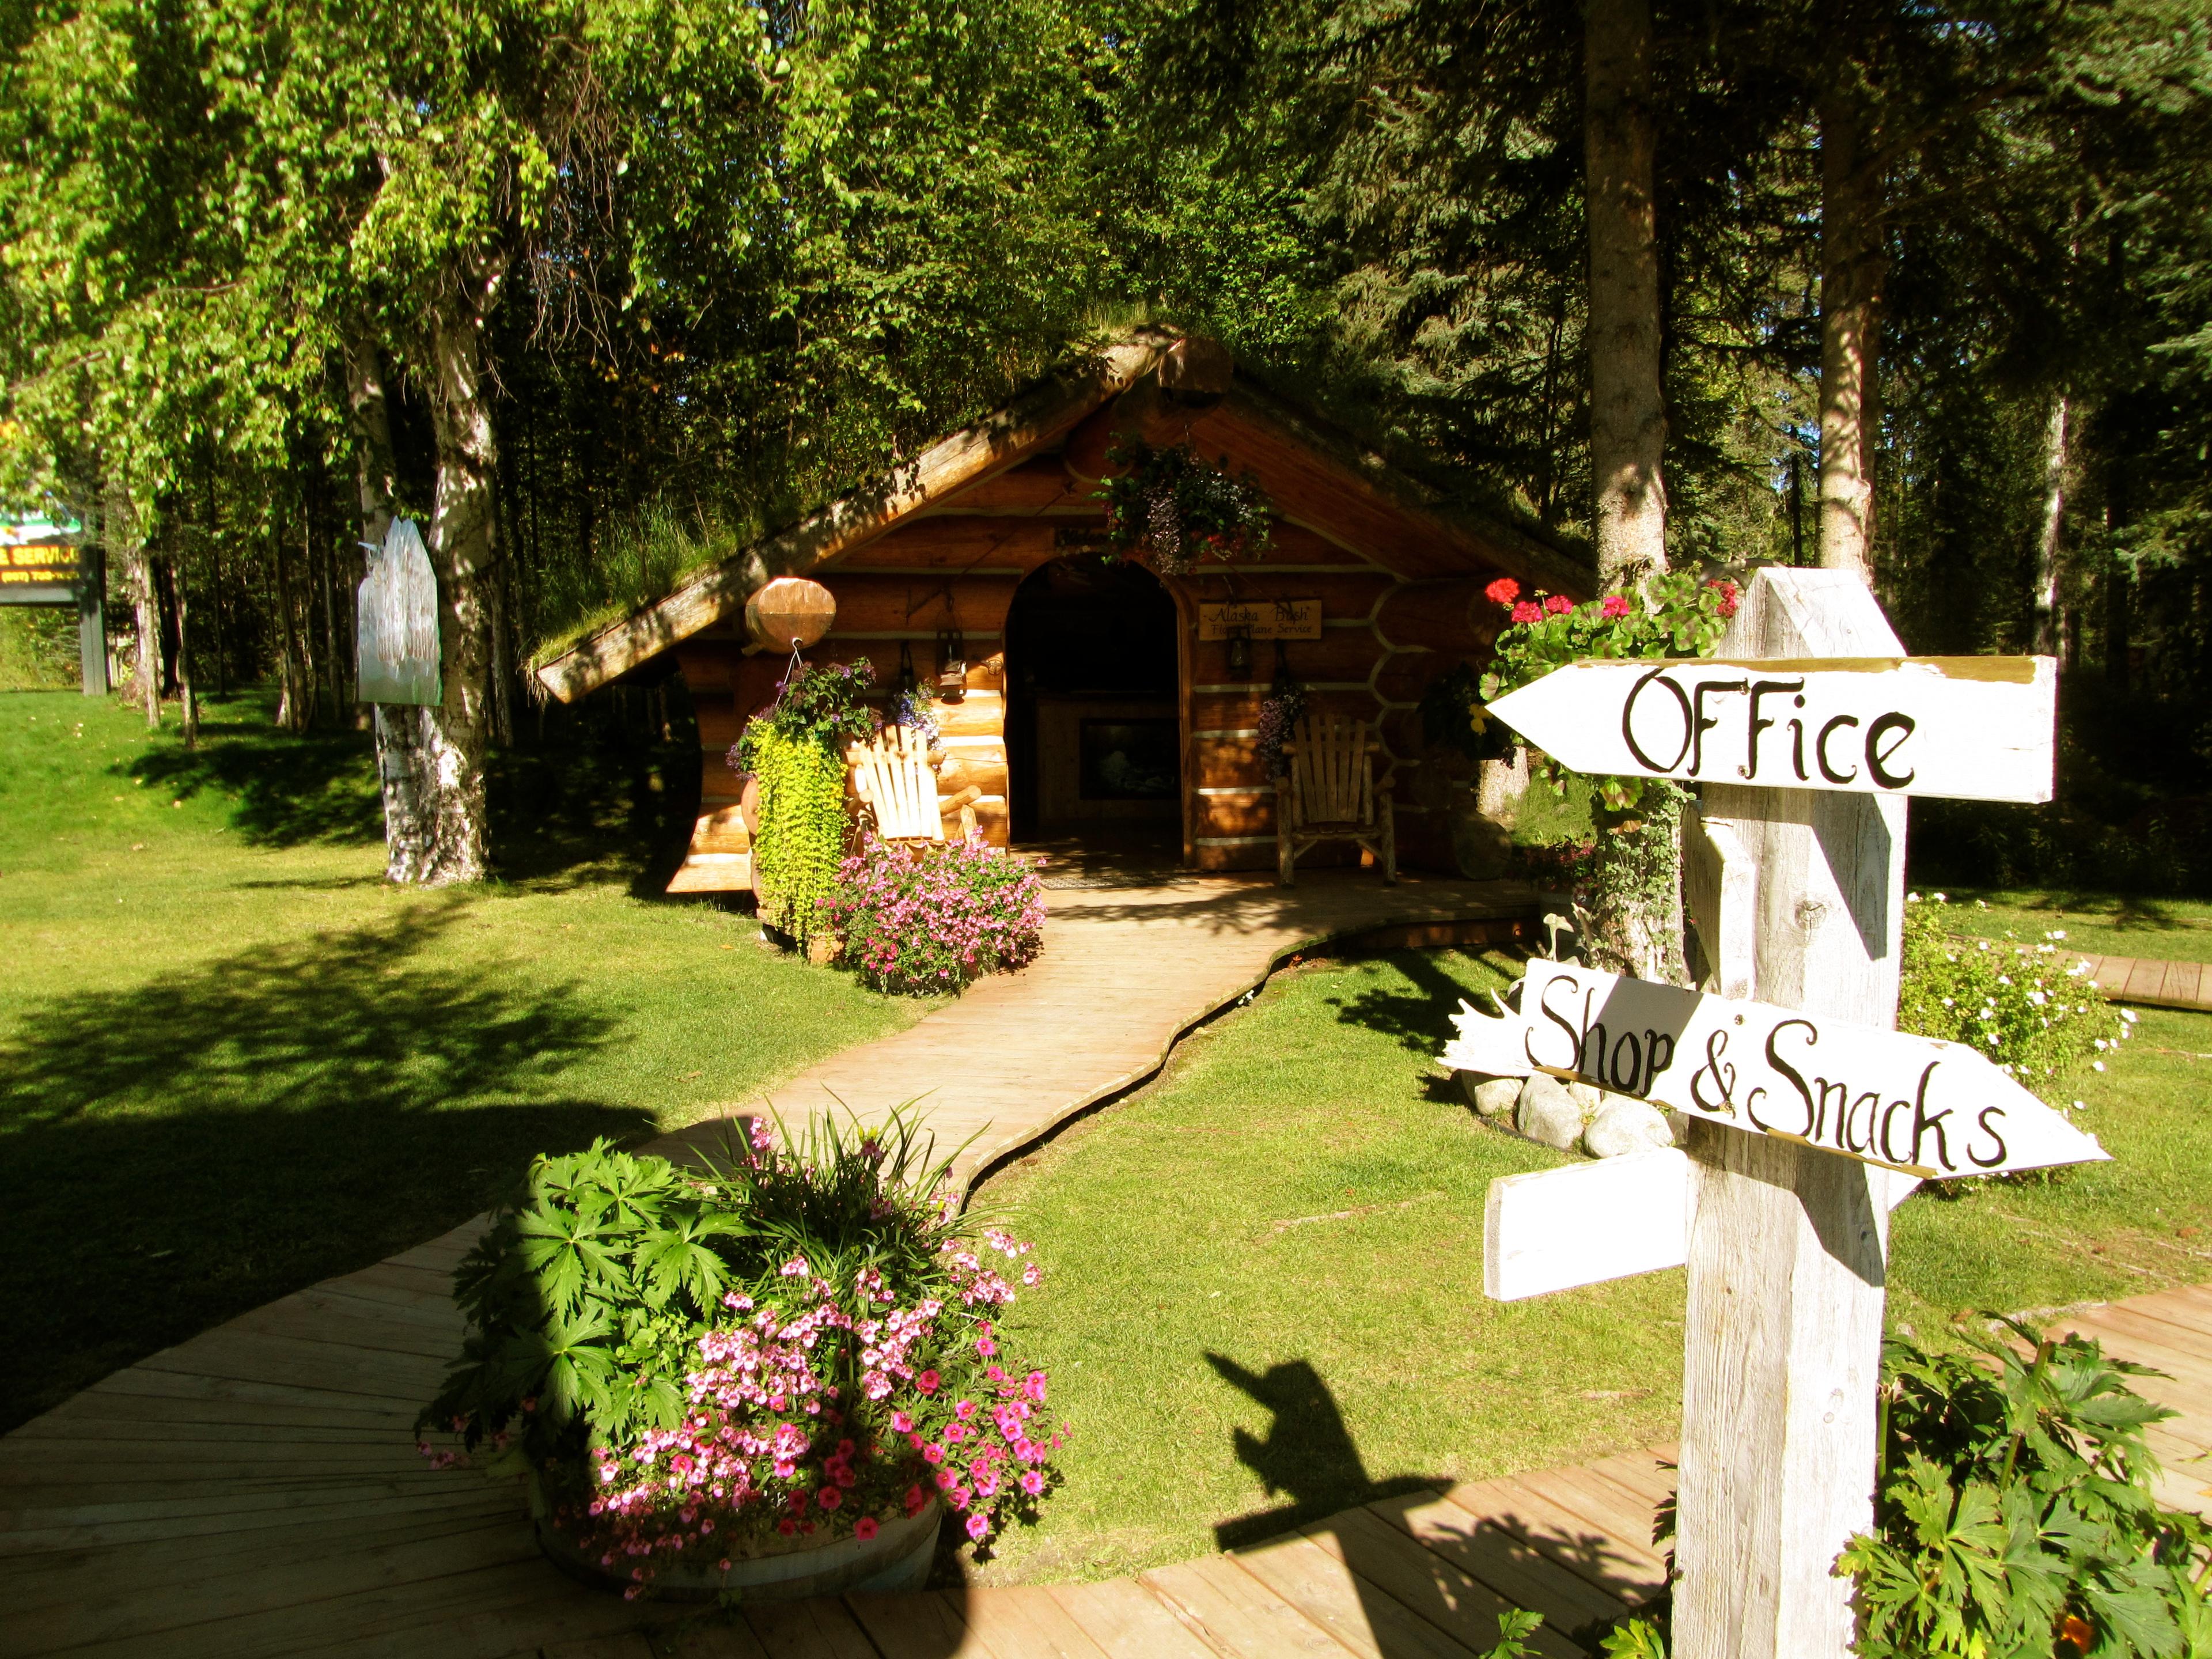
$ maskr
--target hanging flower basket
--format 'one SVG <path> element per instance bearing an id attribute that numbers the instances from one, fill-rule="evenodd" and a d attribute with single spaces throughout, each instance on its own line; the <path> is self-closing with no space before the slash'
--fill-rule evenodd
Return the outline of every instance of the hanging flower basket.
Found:
<path id="1" fill-rule="evenodd" d="M 1229 562 L 1263 556 L 1270 546 L 1273 510 L 1270 500 L 1249 471 L 1239 477 L 1203 460 L 1190 444 L 1160 448 L 1134 441 L 1114 447 L 1108 458 L 1127 470 L 1105 482 L 1108 556 L 1145 558 L 1162 574 L 1186 574 L 1205 559 Z"/>

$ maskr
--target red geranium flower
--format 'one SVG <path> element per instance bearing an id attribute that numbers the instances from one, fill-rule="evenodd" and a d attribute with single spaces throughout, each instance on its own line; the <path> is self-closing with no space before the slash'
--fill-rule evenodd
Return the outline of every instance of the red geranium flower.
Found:
<path id="1" fill-rule="evenodd" d="M 1504 577 L 1493 581 L 1485 590 L 1486 596 L 1493 602 L 1503 606 L 1510 606 L 1519 596 L 1521 589 L 1517 581 L 1509 577 Z"/>
<path id="2" fill-rule="evenodd" d="M 1510 615 L 1511 623 L 1517 624 L 1534 623 L 1541 619 L 1542 612 L 1539 606 L 1532 602 L 1523 601 L 1513 606 Z"/>
<path id="3" fill-rule="evenodd" d="M 1624 595 L 1616 593 L 1605 597 L 1601 607 L 1601 616 L 1607 619 L 1616 619 L 1625 617 L 1630 614 L 1631 607 L 1628 599 Z"/>
<path id="4" fill-rule="evenodd" d="M 1543 609 L 1546 612 L 1554 614 L 1565 614 L 1570 612 L 1575 608 L 1572 601 L 1565 596 L 1554 594 L 1543 600 Z"/>

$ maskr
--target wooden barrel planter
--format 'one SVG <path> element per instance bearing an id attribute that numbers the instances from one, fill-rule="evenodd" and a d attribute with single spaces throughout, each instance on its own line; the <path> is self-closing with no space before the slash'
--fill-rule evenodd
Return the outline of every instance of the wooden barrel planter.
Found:
<path id="1" fill-rule="evenodd" d="M 921 1590 L 929 1575 L 944 1511 L 934 1498 L 918 1515 L 882 1522 L 874 1538 L 862 1540 L 850 1533 L 826 1540 L 796 1539 L 787 1547 L 732 1559 L 726 1572 L 713 1563 L 664 1562 L 648 1582 L 647 1591 L 657 1599 L 684 1602 L 711 1602 L 726 1592 L 736 1592 L 747 1605 L 853 1593 L 890 1593 Z M 631 1588 L 630 1558 L 617 1555 L 609 1567 L 558 1530 L 533 1492 L 536 1534 L 543 1553 L 568 1575 L 591 1585 L 617 1591 Z"/>

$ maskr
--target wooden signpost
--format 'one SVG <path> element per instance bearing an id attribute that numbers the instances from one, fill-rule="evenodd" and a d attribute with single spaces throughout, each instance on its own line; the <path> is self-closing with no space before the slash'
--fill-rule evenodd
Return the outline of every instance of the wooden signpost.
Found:
<path id="1" fill-rule="evenodd" d="M 1832 1571 L 1847 1539 L 1872 1527 L 1887 1212 L 1919 1177 L 2102 1157 L 2096 1145 L 1968 1049 L 1894 1034 L 1903 903 L 1904 794 L 2033 801 L 2050 799 L 2053 705 L 2048 659 L 1908 659 L 1864 584 L 1843 572 L 1765 568 L 1749 585 L 1716 660 L 1572 664 L 1490 705 L 1494 713 L 1569 766 L 1701 784 L 1701 805 L 1686 836 L 1685 887 L 1711 995 L 1537 963 L 1510 1018 L 1471 1016 L 1462 1039 L 1479 1071 L 1559 1070 L 1690 1113 L 1688 1149 L 1512 1178 L 1494 1187 L 1485 1249 L 1487 1287 L 1522 1296 L 1684 1262 L 1688 1271 L 1674 1628 L 1677 1659 L 1841 1659 L 1851 1650 L 1850 1584 Z"/>

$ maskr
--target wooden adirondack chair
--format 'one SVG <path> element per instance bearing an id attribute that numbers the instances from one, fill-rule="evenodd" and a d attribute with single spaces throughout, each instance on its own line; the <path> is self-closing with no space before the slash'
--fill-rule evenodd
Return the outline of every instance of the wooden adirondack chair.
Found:
<path id="1" fill-rule="evenodd" d="M 1375 791 L 1373 759 L 1382 744 L 1368 737 L 1365 723 L 1316 714 L 1300 720 L 1281 748 L 1290 769 L 1278 785 L 1277 811 L 1279 885 L 1295 885 L 1295 862 L 1299 854 L 1326 840 L 1351 840 L 1372 854 L 1381 866 L 1386 884 L 1397 882 L 1394 809 L 1391 799 Z"/>
<path id="2" fill-rule="evenodd" d="M 945 818 L 957 815 L 959 833 L 963 838 L 976 827 L 973 803 L 982 792 L 972 785 L 951 795 L 939 797 L 938 782 L 947 759 L 943 750 L 931 750 L 909 728 L 892 725 L 881 730 L 867 743 L 853 744 L 846 753 L 854 792 L 882 840 L 907 842 L 945 841 Z"/>

